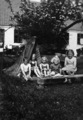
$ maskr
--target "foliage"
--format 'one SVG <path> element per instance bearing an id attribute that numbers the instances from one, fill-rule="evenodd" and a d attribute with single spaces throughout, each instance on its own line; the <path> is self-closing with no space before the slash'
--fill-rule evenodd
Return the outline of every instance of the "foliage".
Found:
<path id="1" fill-rule="evenodd" d="M 31 0 L 21 0 L 20 11 L 15 14 L 13 19 L 17 22 L 16 26 L 19 26 L 16 28 L 20 31 L 19 33 L 21 37 L 26 39 L 27 38 L 30 36 L 36 36 L 38 41 L 36 42 L 41 43 L 46 43 L 50 44 L 50 43 L 54 44 L 60 48 L 64 46 L 64 44 L 67 44 L 67 37 L 66 32 L 60 35 L 60 32 L 64 29 L 62 28 L 66 28 L 65 21 L 69 19 L 74 20 L 76 20 L 81 19 L 82 15 L 81 14 L 83 4 L 78 1 L 80 0 L 75 0 L 75 2 L 71 0 L 44 0 L 39 4 L 37 5 L 31 2 L 29 1 Z M 10 1 L 11 0 L 6 0 L 6 1 Z M 11 6 L 10 2 L 9 2 L 10 6 Z M 12 8 L 11 11 L 13 11 Z"/>

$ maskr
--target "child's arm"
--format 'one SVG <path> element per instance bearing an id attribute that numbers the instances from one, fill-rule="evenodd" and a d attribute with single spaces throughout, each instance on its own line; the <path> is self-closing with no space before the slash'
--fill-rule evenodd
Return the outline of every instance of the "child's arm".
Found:
<path id="1" fill-rule="evenodd" d="M 28 67 L 29 73 L 29 77 L 31 74 L 31 64 L 29 64 Z"/>
<path id="2" fill-rule="evenodd" d="M 74 65 L 75 69 L 77 65 L 77 60 L 78 59 L 74 58 Z"/>
<path id="3" fill-rule="evenodd" d="M 64 66 L 68 65 L 67 64 L 67 58 L 65 58 Z"/>
<path id="4" fill-rule="evenodd" d="M 23 64 L 21 64 L 20 68 L 23 75 L 26 76 L 26 75 L 23 68 Z"/>
<path id="5" fill-rule="evenodd" d="M 53 63 L 55 59 L 55 58 L 54 56 L 51 60 L 51 63 Z"/>
<path id="6" fill-rule="evenodd" d="M 40 64 L 40 69 L 42 72 L 42 64 Z"/>
<path id="7" fill-rule="evenodd" d="M 37 66 L 37 61 L 35 61 L 35 66 Z"/>

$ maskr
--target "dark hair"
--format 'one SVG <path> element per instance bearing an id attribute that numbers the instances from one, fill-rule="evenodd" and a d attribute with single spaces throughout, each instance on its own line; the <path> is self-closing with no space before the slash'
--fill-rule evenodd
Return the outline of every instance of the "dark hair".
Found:
<path id="1" fill-rule="evenodd" d="M 23 58 L 23 63 L 26 59 L 27 61 L 27 58 Z"/>
<path id="2" fill-rule="evenodd" d="M 68 55 L 68 53 L 71 52 L 72 52 L 73 56 L 74 56 L 74 51 L 71 49 L 69 49 L 66 53 L 67 57 Z"/>

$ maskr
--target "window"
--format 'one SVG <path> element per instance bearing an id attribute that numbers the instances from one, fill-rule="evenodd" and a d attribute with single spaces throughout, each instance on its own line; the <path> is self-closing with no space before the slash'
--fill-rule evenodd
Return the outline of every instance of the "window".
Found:
<path id="1" fill-rule="evenodd" d="M 83 45 L 83 34 L 78 34 L 77 38 L 78 36 L 77 40 L 78 39 L 77 43 L 80 45 Z"/>
<path id="2" fill-rule="evenodd" d="M 4 44 L 4 30 L 2 29 L 0 29 L 0 48 L 2 48 Z"/>
<path id="3" fill-rule="evenodd" d="M 15 29 L 15 34 L 14 41 L 15 43 L 19 43 L 20 41 L 20 37 L 19 30 L 17 29 Z"/>

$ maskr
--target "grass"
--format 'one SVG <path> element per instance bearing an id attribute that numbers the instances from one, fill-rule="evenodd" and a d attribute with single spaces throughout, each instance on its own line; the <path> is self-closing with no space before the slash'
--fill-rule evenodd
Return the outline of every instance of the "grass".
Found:
<path id="1" fill-rule="evenodd" d="M 69 84 L 58 83 L 51 85 L 47 86 L 46 85 L 44 89 L 37 89 L 37 85 L 36 82 L 32 82 L 28 81 L 29 82 L 23 82 L 19 79 L 10 77 L 6 75 L 2 75 L 2 84 L 3 84 L 2 88 L 3 88 L 2 92 L 4 96 L 3 97 L 3 109 L 1 113 L 1 116 L 2 120 L 40 120 L 80 120 L 77 118 L 81 118 L 83 115 L 83 86 L 82 82 L 76 83 L 75 81 L 74 83 L 69 85 Z"/>
<path id="2" fill-rule="evenodd" d="M 3 108 L 0 113 L 2 114 L 0 116 L 1 120 L 82 120 L 83 118 L 83 85 L 82 78 L 80 82 L 76 81 L 75 81 L 71 84 L 65 84 L 61 81 L 53 82 L 49 82 L 49 85 L 44 85 L 46 86 L 42 89 L 37 89 L 37 83 L 35 82 L 30 82 L 32 81 L 25 82 L 20 79 L 12 77 L 9 77 L 9 76 L 2 73 L 1 79 L 2 85 L 2 91 L 3 97 L 0 101 L 1 103 L 3 100 L 2 106 Z M 78 60 L 79 69 L 82 73 L 83 71 L 83 58 L 82 58 Z"/>

